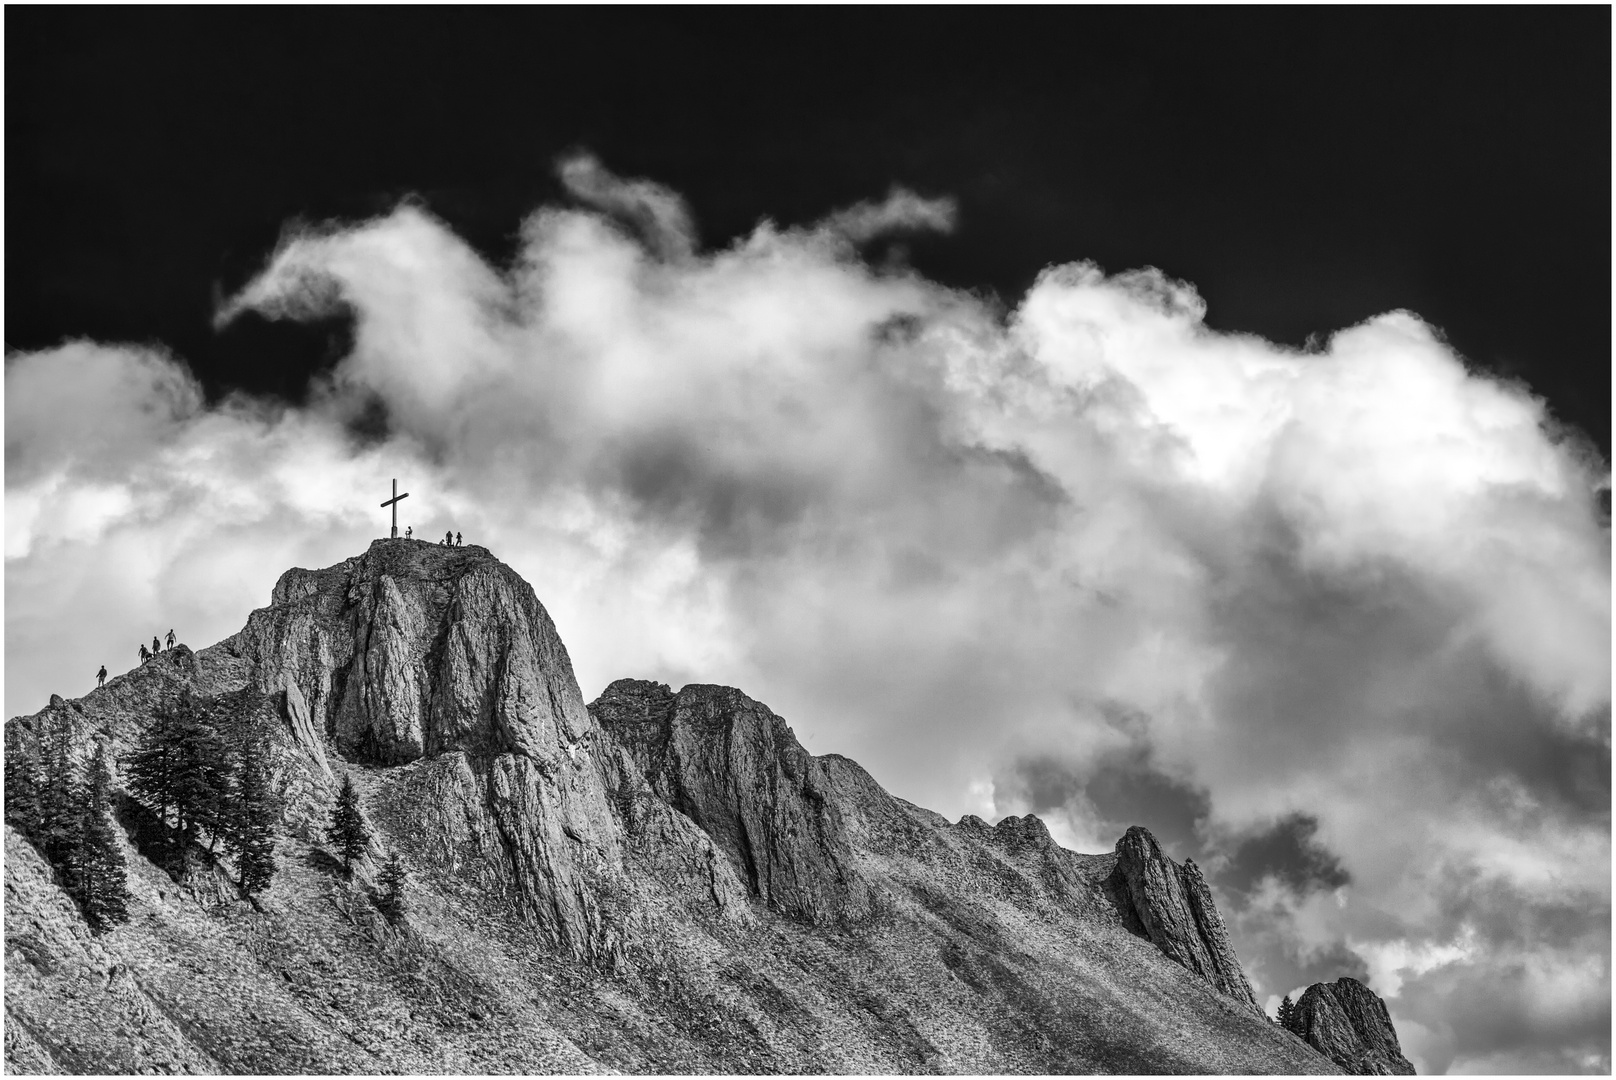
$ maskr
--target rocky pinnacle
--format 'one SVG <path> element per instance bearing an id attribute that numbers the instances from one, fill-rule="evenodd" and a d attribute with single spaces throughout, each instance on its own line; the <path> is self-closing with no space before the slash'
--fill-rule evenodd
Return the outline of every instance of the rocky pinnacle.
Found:
<path id="1" fill-rule="evenodd" d="M 1361 982 L 1349 977 L 1341 977 L 1334 983 L 1315 983 L 1306 990 L 1296 1004 L 1295 1032 L 1350 1075 L 1414 1075 L 1415 1068 L 1402 1054 L 1397 1036 L 1384 1001 Z"/>
<path id="2" fill-rule="evenodd" d="M 1135 825 L 1116 843 L 1117 871 L 1133 913 L 1149 939 L 1166 955 L 1251 1010 L 1262 1014 L 1202 875 L 1191 860 L 1180 866 L 1166 856 L 1150 831 Z"/>

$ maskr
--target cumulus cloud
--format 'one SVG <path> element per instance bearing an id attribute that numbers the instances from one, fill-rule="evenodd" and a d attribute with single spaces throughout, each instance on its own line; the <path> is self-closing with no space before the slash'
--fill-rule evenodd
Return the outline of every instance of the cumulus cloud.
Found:
<path id="1" fill-rule="evenodd" d="M 948 814 L 1044 812 L 1065 842 L 1097 850 L 1137 820 L 1207 865 L 1262 996 L 1346 973 L 1374 979 L 1430 1067 L 1479 1067 L 1559 1044 L 1608 1063 L 1608 1041 L 1582 1005 L 1550 1015 L 1529 1003 L 1548 991 L 1608 1010 L 1610 607 L 1606 468 L 1523 387 L 1478 376 L 1417 316 L 1397 311 L 1339 331 L 1309 353 L 1207 328 L 1195 289 L 1152 269 L 1111 275 L 1086 262 L 1048 269 L 1009 313 L 908 271 L 868 265 L 855 244 L 889 228 L 948 227 L 953 206 L 900 191 L 796 230 L 765 223 L 723 250 L 701 252 L 684 201 L 656 183 L 620 179 L 582 155 L 561 164 L 563 183 L 588 208 L 541 207 L 523 223 L 517 258 L 494 267 L 416 203 L 371 221 L 289 234 L 262 272 L 219 311 L 297 319 L 352 313 L 354 348 L 304 409 L 234 399 L 206 408 L 178 360 L 150 350 L 79 343 L 7 359 L 7 706 L 15 714 L 88 687 L 91 672 L 172 624 L 195 646 L 233 633 L 286 566 L 335 563 L 385 531 L 388 479 L 412 492 L 402 517 L 426 537 L 452 527 L 490 547 L 532 582 L 562 630 L 587 697 L 620 676 L 736 684 L 783 713 L 812 750 L 852 755 L 898 794 Z M 354 439 L 354 416 L 384 415 L 379 437 Z"/>

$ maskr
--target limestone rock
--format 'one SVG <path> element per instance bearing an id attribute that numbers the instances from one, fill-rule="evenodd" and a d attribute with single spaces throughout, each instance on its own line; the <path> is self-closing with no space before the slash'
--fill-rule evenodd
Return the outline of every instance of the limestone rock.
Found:
<path id="1" fill-rule="evenodd" d="M 488 883 L 534 919 L 563 950 L 579 958 L 609 959 L 617 954 L 615 934 L 592 899 L 600 876 L 613 874 L 621 863 L 619 835 L 591 749 L 598 737 L 557 630 L 528 584 L 482 547 L 450 548 L 420 541 L 377 540 L 364 555 L 320 571 L 290 570 L 276 584 L 270 606 L 252 613 L 245 628 L 226 645 L 253 665 L 252 681 L 266 693 L 282 693 L 288 725 L 316 762 L 326 768 L 322 743 L 328 735 L 346 756 L 391 765 L 443 758 L 443 767 L 427 771 L 433 786 L 424 795 L 432 832 L 423 840 L 450 850 L 471 842 Z"/>
<path id="2" fill-rule="evenodd" d="M 1118 892 L 1132 907 L 1123 917 L 1135 917 L 1147 937 L 1166 955 L 1253 1011 L 1261 1012 L 1202 875 L 1191 860 L 1180 866 L 1167 857 L 1152 834 L 1140 826 L 1130 827 L 1116 845 Z"/>
<path id="3" fill-rule="evenodd" d="M 739 878 L 761 899 L 779 911 L 817 923 L 868 913 L 868 887 L 855 872 L 846 830 L 823 766 L 798 743 L 787 724 L 770 710 L 734 688 L 689 684 L 675 694 L 666 685 L 623 679 L 609 686 L 591 709 L 603 728 L 619 742 L 658 796 L 699 825 L 728 857 Z"/>
<path id="4" fill-rule="evenodd" d="M 1384 1001 L 1361 982 L 1349 977 L 1342 977 L 1332 984 L 1320 982 L 1309 987 L 1297 1002 L 1293 1030 L 1308 1043 L 1348 1073 L 1356 1075 L 1414 1075 L 1415 1068 L 1402 1054 L 1397 1036 Z"/>
<path id="5" fill-rule="evenodd" d="M 485 753 L 516 752 L 544 764 L 574 753 L 593 729 L 566 652 L 548 615 L 526 582 L 481 547 L 450 548 L 419 541 L 377 540 L 364 555 L 320 571 L 289 570 L 276 585 L 270 607 L 253 612 L 246 627 L 229 642 L 231 651 L 255 664 L 253 679 L 265 694 L 296 687 L 319 733 L 332 735 L 344 753 L 384 763 L 405 763 L 429 754 L 457 750 Z"/>

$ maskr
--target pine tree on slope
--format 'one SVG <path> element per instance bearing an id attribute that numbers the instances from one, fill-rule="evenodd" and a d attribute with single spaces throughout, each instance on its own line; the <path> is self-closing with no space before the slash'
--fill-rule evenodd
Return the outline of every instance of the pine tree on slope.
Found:
<path id="1" fill-rule="evenodd" d="M 345 775 L 327 831 L 327 839 L 341 852 L 345 869 L 351 874 L 352 861 L 363 856 L 369 844 L 370 836 L 358 804 L 358 795 L 350 776 Z"/>
<path id="2" fill-rule="evenodd" d="M 274 855 L 274 828 L 279 815 L 279 807 L 273 791 L 268 745 L 263 736 L 249 732 L 240 743 L 236 781 L 226 820 L 226 846 L 235 860 L 238 873 L 238 885 L 245 896 L 252 896 L 267 888 L 276 870 Z"/>
<path id="3" fill-rule="evenodd" d="M 379 878 L 379 892 L 376 902 L 378 908 L 390 918 L 396 919 L 404 911 L 404 893 L 405 873 L 396 851 L 391 854 Z"/>
<path id="4" fill-rule="evenodd" d="M 1295 1024 L 1295 1007 L 1288 993 L 1283 998 L 1278 1008 L 1277 1015 L 1277 1023 L 1289 1030 L 1294 1030 Z"/>
<path id="5" fill-rule="evenodd" d="M 33 837 L 39 830 L 40 791 L 41 783 L 38 755 L 29 753 L 19 740 L 13 747 L 6 749 L 4 756 L 4 807 L 5 819 L 26 836 Z"/>
<path id="6" fill-rule="evenodd" d="M 126 765 L 130 792 L 156 813 L 175 852 L 172 861 L 182 878 L 188 871 L 187 855 L 204 825 L 212 834 L 214 844 L 220 839 L 231 792 L 228 748 L 195 699 L 188 694 L 175 706 L 161 711 Z"/>
<path id="7" fill-rule="evenodd" d="M 30 838 L 45 857 L 62 874 L 62 884 L 70 893 L 74 891 L 74 857 L 82 844 L 83 794 L 71 750 L 74 736 L 71 724 L 65 717 L 47 714 L 39 739 L 40 783 L 38 790 L 37 833 Z"/>
<path id="8" fill-rule="evenodd" d="M 104 744 L 98 743 L 88 770 L 85 801 L 80 832 L 82 841 L 72 860 L 75 897 L 92 929 L 101 933 L 128 920 L 127 908 L 129 901 L 125 866 L 110 816 L 110 773 L 106 762 Z"/>

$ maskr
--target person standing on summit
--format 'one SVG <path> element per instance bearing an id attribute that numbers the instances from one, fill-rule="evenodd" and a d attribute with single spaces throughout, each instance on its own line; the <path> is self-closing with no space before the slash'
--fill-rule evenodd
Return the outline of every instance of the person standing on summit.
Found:
<path id="1" fill-rule="evenodd" d="M 175 631 L 171 628 L 168 632 L 165 639 L 167 648 L 172 649 L 176 643 L 176 638 Z"/>
<path id="2" fill-rule="evenodd" d="M 107 676 L 107 670 L 104 664 L 101 665 L 97 675 L 98 683 L 98 688 L 104 687 L 105 680 Z"/>
<path id="3" fill-rule="evenodd" d="M 139 654 L 141 663 L 144 664 L 149 659 L 151 654 L 143 643 L 139 647 Z"/>
<path id="4" fill-rule="evenodd" d="M 161 651 L 161 645 L 158 637 L 154 635 L 152 643 L 152 650 L 153 656 Z"/>

